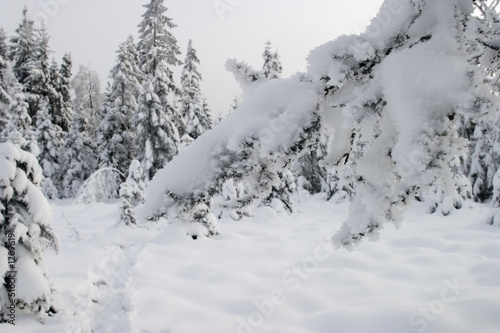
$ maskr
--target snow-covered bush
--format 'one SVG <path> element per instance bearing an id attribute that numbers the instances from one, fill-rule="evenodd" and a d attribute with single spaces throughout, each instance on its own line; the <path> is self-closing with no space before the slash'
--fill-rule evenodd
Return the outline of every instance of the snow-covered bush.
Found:
<path id="1" fill-rule="evenodd" d="M 129 173 L 125 182 L 120 185 L 120 190 L 119 192 L 122 212 L 121 215 L 121 220 L 125 222 L 128 225 L 136 224 L 136 218 L 133 209 L 138 205 L 144 203 L 144 197 L 145 185 L 142 180 L 143 176 L 143 172 L 139 160 L 133 160 L 129 168 Z"/>
<path id="2" fill-rule="evenodd" d="M 51 210 L 47 201 L 38 187 L 42 178 L 42 171 L 33 155 L 23 151 L 10 143 L 0 143 L 0 282 L 0 323 L 15 319 L 10 315 L 15 314 L 16 307 L 27 308 L 43 321 L 47 314 L 54 311 L 52 297 L 53 289 L 43 264 L 42 252 L 48 248 L 58 251 L 60 247 L 58 241 L 50 226 L 51 220 Z"/>
<path id="3" fill-rule="evenodd" d="M 118 198 L 120 185 L 122 181 L 122 175 L 117 169 L 111 168 L 101 168 L 92 174 L 81 186 L 76 195 L 75 204 L 87 204 L 103 202 L 108 202 L 109 200 Z"/>

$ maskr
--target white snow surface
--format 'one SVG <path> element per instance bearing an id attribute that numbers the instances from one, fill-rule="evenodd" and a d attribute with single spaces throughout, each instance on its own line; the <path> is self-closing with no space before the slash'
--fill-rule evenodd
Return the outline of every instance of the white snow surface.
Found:
<path id="1" fill-rule="evenodd" d="M 383 332 L 469 333 L 473 332 L 496 333 L 500 326 L 500 287 L 499 228 L 482 223 L 482 218 L 488 214 L 489 206 L 472 204 L 447 216 L 424 214 L 425 208 L 416 203 L 406 212 L 404 222 L 399 230 L 387 225 L 378 242 L 364 242 L 351 252 L 331 248 L 329 239 L 347 217 L 348 204 L 336 204 L 314 197 L 297 205 L 297 214 L 277 214 L 268 208 L 257 208 L 253 217 L 236 222 L 226 218 L 220 221 L 221 235 L 211 238 L 202 237 L 195 241 L 186 235 L 185 224 L 149 224 L 141 228 L 130 228 L 119 223 L 119 203 L 95 203 L 88 205 L 74 205 L 69 201 L 52 202 L 53 226 L 61 241 L 60 255 L 45 253 L 44 260 L 57 292 L 55 298 L 59 313 L 42 325 L 28 313 L 17 313 L 16 326 L 0 324 L 1 332 L 116 332 L 125 333 L 208 332 L 366 333 Z"/>

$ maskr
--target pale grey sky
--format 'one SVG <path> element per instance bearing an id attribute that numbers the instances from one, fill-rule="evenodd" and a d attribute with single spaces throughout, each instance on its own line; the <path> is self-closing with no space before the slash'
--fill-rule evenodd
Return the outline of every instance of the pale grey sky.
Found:
<path id="1" fill-rule="evenodd" d="M 203 89 L 214 115 L 227 113 L 229 106 L 236 95 L 240 95 L 240 90 L 232 75 L 224 70 L 226 59 L 233 58 L 246 62 L 256 68 L 262 67 L 262 56 L 265 42 L 269 39 L 281 56 L 285 77 L 306 69 L 306 58 L 310 50 L 343 34 L 360 33 L 375 15 L 384 0 L 359 0 L 355 1 L 335 0 L 164 0 L 168 10 L 167 14 L 178 26 L 172 30 L 178 41 L 184 56 L 188 40 L 192 39 L 201 61 L 200 69 L 203 75 Z M 129 35 L 137 36 L 138 26 L 145 8 L 141 7 L 149 0 L 0 0 L 0 24 L 10 35 L 20 23 L 22 7 L 26 4 L 32 19 L 45 20 L 51 39 L 51 45 L 58 63 L 65 52 L 72 53 L 75 74 L 79 64 L 88 65 L 100 74 L 104 88 L 109 71 L 114 64 L 116 48 Z"/>

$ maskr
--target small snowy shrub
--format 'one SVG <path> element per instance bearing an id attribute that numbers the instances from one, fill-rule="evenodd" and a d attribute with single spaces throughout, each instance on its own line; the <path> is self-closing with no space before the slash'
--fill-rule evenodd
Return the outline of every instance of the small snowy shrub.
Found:
<path id="1" fill-rule="evenodd" d="M 83 184 L 77 193 L 75 203 L 78 204 L 89 204 L 97 202 L 106 202 L 112 199 L 117 199 L 119 195 L 119 188 L 122 180 L 122 176 L 118 170 L 113 168 L 101 168 L 92 174 Z"/>
<path id="2" fill-rule="evenodd" d="M 130 225 L 136 224 L 136 220 L 133 208 L 144 202 L 144 197 L 145 185 L 142 180 L 143 172 L 139 160 L 133 160 L 130 166 L 127 180 L 120 185 L 120 200 L 122 213 L 121 214 L 121 220 L 125 222 L 125 224 Z"/>

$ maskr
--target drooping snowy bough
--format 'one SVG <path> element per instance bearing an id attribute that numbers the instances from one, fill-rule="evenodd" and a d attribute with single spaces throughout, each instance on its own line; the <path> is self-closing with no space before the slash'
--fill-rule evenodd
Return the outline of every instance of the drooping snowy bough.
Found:
<path id="1" fill-rule="evenodd" d="M 252 96 L 231 115 L 184 150 L 153 178 L 146 191 L 146 201 L 141 213 L 151 219 L 166 217 L 171 221 L 199 222 L 200 229 L 193 229 L 192 234 L 216 235 L 218 231 L 216 219 L 211 210 L 211 198 L 222 191 L 224 183 L 229 179 L 242 181 L 253 186 L 242 201 L 242 205 L 247 205 L 255 201 L 271 201 L 275 198 L 288 195 L 281 183 L 283 178 L 281 174 L 295 156 L 309 149 L 314 143 L 314 133 L 319 127 L 317 85 L 307 82 L 302 82 L 299 77 L 288 80 L 273 80 L 256 89 Z"/>
<path id="2" fill-rule="evenodd" d="M 34 156 L 9 143 L 0 143 L 0 150 L 0 282 L 0 322 L 15 321 L 15 309 L 19 307 L 29 309 L 43 321 L 47 314 L 52 311 L 52 296 L 53 290 L 43 263 L 42 254 L 48 247 L 58 252 L 59 246 L 57 238 L 50 227 L 51 217 L 51 210 L 47 201 L 38 187 L 42 178 L 42 171 Z"/>
<path id="3" fill-rule="evenodd" d="M 154 178 L 147 192 L 143 213 L 152 218 L 166 217 L 170 220 L 200 222 L 206 229 L 204 233 L 209 235 L 218 233 L 215 219 L 210 211 L 211 197 L 220 192 L 226 179 L 244 180 L 251 194 L 240 201 L 263 200 L 279 188 L 280 172 L 293 162 L 316 149 L 325 127 L 333 132 L 325 160 L 330 166 L 334 182 L 333 191 L 345 191 L 352 199 L 349 217 L 333 240 L 337 245 L 350 248 L 366 236 L 375 237 L 386 222 L 400 223 L 403 208 L 414 198 L 425 203 L 431 212 L 439 212 L 445 215 L 458 208 L 472 195 L 471 181 L 468 176 L 475 163 L 468 150 L 481 143 L 468 135 L 481 120 L 495 118 L 497 101 L 490 81 L 492 65 L 485 62 L 491 49 L 484 37 L 486 21 L 474 15 L 474 2 L 467 0 L 385 0 L 379 13 L 362 34 L 340 37 L 312 51 L 308 58 L 308 72 L 289 79 L 255 83 L 246 94 L 244 102 L 233 114 L 179 155 Z M 490 36 L 496 36 L 493 28 Z"/>

